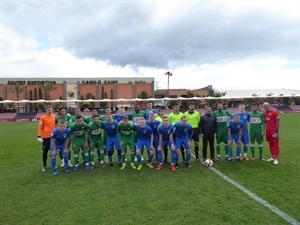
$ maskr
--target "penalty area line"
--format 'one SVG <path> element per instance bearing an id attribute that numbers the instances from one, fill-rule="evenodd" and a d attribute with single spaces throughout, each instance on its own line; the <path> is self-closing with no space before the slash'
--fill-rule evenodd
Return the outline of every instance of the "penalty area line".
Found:
<path id="1" fill-rule="evenodd" d="M 293 225 L 300 225 L 300 223 L 296 220 L 276 207 L 259 197 L 255 194 L 235 181 L 224 174 L 215 168 L 213 167 L 208 167 L 209 169 L 217 174 L 225 180 L 230 183 L 237 188 L 249 196 L 253 199 L 269 209 L 282 218 L 288 222 Z M 203 162 L 201 160 L 201 164 L 202 164 L 205 166 Z M 195 155 L 191 154 L 194 158 L 195 158 Z"/>

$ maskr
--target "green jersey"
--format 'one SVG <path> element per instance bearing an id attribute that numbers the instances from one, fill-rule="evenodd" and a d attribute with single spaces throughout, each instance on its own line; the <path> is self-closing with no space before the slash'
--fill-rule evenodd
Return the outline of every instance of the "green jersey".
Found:
<path id="1" fill-rule="evenodd" d="M 74 139 L 85 139 L 85 133 L 88 132 L 89 128 L 87 124 L 85 123 L 81 123 L 83 124 L 79 126 L 75 123 L 76 124 L 71 125 L 71 131 L 73 140 Z"/>
<path id="2" fill-rule="evenodd" d="M 230 117 L 230 114 L 228 110 L 223 110 L 221 111 L 217 110 L 212 113 L 215 115 L 217 124 L 217 133 L 224 132 L 228 133 L 227 132 L 227 123 Z"/>
<path id="3" fill-rule="evenodd" d="M 93 122 L 93 115 L 85 118 L 85 123 L 89 124 L 89 123 Z M 100 121 L 100 118 L 98 115 L 99 119 Z"/>
<path id="4" fill-rule="evenodd" d="M 118 127 L 118 133 L 120 140 L 129 139 L 133 138 L 133 136 L 134 124 L 130 122 L 131 123 L 129 123 L 125 126 L 124 124 L 120 124 Z"/>
<path id="5" fill-rule="evenodd" d="M 145 112 L 143 111 L 139 111 L 138 113 L 134 111 L 130 116 L 131 116 L 133 123 L 138 123 L 139 119 L 141 118 L 145 118 Z"/>
<path id="6" fill-rule="evenodd" d="M 254 112 L 255 111 L 253 111 L 249 112 L 250 121 L 249 119 L 250 125 L 250 132 L 261 133 L 265 130 L 265 118 L 262 112 L 258 111 Z"/>
<path id="7" fill-rule="evenodd" d="M 71 118 L 71 115 L 69 114 L 67 114 L 63 116 L 59 115 L 55 118 L 55 120 L 56 124 L 62 121 L 64 121 L 66 123 L 66 127 L 69 127 L 69 122 Z"/>
<path id="8" fill-rule="evenodd" d="M 181 116 L 182 118 L 183 114 L 184 113 L 180 112 L 177 114 L 173 112 L 169 114 L 168 119 L 171 124 L 173 124 L 177 122 L 180 122 L 181 120 Z"/>
<path id="9" fill-rule="evenodd" d="M 89 140 L 90 142 L 95 141 L 101 140 L 102 138 L 102 122 L 100 121 L 97 123 L 91 122 L 88 124 L 89 132 Z"/>

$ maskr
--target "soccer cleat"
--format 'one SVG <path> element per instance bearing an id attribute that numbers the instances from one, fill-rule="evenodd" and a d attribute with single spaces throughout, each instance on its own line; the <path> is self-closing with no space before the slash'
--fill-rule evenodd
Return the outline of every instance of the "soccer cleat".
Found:
<path id="1" fill-rule="evenodd" d="M 163 165 L 162 164 L 158 164 L 156 167 L 156 170 L 160 170 L 163 169 Z"/>
<path id="2" fill-rule="evenodd" d="M 95 165 L 92 163 L 90 166 L 91 171 L 93 168 L 94 170 Z"/>
<path id="3" fill-rule="evenodd" d="M 86 162 L 85 159 L 82 163 L 83 167 L 86 163 Z"/>
<path id="4" fill-rule="evenodd" d="M 239 162 L 241 162 L 241 157 L 237 157 L 236 160 Z"/>
<path id="5" fill-rule="evenodd" d="M 105 168 L 105 166 L 104 162 L 101 162 L 100 165 L 102 168 Z"/>
<path id="6" fill-rule="evenodd" d="M 141 165 L 139 165 L 136 170 L 140 171 L 141 170 L 143 166 Z"/>
<path id="7" fill-rule="evenodd" d="M 240 154 L 239 159 L 240 162 L 241 160 L 242 162 L 243 158 Z"/>
<path id="8" fill-rule="evenodd" d="M 219 161 L 221 160 L 221 157 L 219 156 L 218 155 L 216 160 Z"/>
<path id="9" fill-rule="evenodd" d="M 262 157 L 259 157 L 259 160 L 264 161 L 266 160 Z"/>
<path id="10" fill-rule="evenodd" d="M 42 170 L 42 172 L 45 172 L 47 170 L 46 167 L 43 167 Z"/>
<path id="11" fill-rule="evenodd" d="M 203 157 L 202 162 L 205 162 L 206 161 L 206 157 Z"/>
<path id="12" fill-rule="evenodd" d="M 73 167 L 73 165 L 69 159 L 68 164 L 69 167 Z"/>
<path id="13" fill-rule="evenodd" d="M 135 169 L 133 170 L 137 169 L 135 165 L 132 163 L 130 165 L 132 169 Z"/>
<path id="14" fill-rule="evenodd" d="M 274 158 L 272 156 L 271 158 L 266 160 L 268 162 L 273 162 L 274 160 Z"/>
<path id="15" fill-rule="evenodd" d="M 58 175 L 58 173 L 55 168 L 53 171 L 52 169 L 52 174 L 54 175 Z"/>
<path id="16" fill-rule="evenodd" d="M 250 159 L 254 161 L 255 160 L 255 156 L 254 156 Z"/>
<path id="17" fill-rule="evenodd" d="M 177 163 L 176 162 L 175 168 L 178 169 L 179 168 L 179 164 Z"/>
<path id="18" fill-rule="evenodd" d="M 90 168 L 89 164 L 85 164 L 85 168 L 87 171 L 91 169 Z"/>
<path id="19" fill-rule="evenodd" d="M 195 161 L 200 162 L 200 159 L 198 158 L 195 159 L 197 160 Z"/>
<path id="20" fill-rule="evenodd" d="M 79 165 L 75 165 L 74 170 L 74 172 L 77 172 L 79 168 Z"/>
<path id="21" fill-rule="evenodd" d="M 244 160 L 249 161 L 249 160 L 248 156 L 244 156 Z"/>
<path id="22" fill-rule="evenodd" d="M 70 173 L 70 170 L 67 168 L 66 167 L 64 171 L 67 173 Z"/>
<path id="23" fill-rule="evenodd" d="M 190 163 L 186 163 L 186 167 L 191 168 L 191 164 Z"/>
<path id="24" fill-rule="evenodd" d="M 64 167 L 65 165 L 64 160 L 62 160 L 60 167 Z"/>
<path id="25" fill-rule="evenodd" d="M 150 168 L 154 168 L 153 165 L 152 165 L 149 163 L 147 163 L 146 166 Z"/>
<path id="26" fill-rule="evenodd" d="M 212 156 L 212 161 L 214 162 L 218 161 L 213 157 Z"/>
<path id="27" fill-rule="evenodd" d="M 170 168 L 172 171 L 176 171 L 176 169 L 175 165 L 171 165 Z"/>
<path id="28" fill-rule="evenodd" d="M 233 162 L 233 158 L 228 158 L 227 161 L 232 162 Z"/>
<path id="29" fill-rule="evenodd" d="M 278 165 L 279 162 L 276 158 L 273 163 L 274 165 Z"/>
<path id="30" fill-rule="evenodd" d="M 112 162 L 111 162 L 109 163 L 109 167 L 111 167 L 115 164 Z"/>
<path id="31" fill-rule="evenodd" d="M 126 164 L 124 163 L 121 168 L 121 170 L 124 170 L 126 168 Z"/>

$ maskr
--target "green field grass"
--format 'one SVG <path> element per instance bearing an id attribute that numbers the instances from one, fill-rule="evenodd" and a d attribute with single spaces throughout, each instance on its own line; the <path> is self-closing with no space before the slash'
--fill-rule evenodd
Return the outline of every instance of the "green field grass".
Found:
<path id="1" fill-rule="evenodd" d="M 65 225 L 82 224 L 160 224 L 164 225 L 183 224 L 264 224 L 289 224 L 285 220 L 232 185 L 211 170 L 192 160 L 192 169 L 181 166 L 174 174 L 167 165 L 162 171 L 158 171 L 144 167 L 141 171 L 135 171 L 128 167 L 122 172 L 118 166 L 102 168 L 98 166 L 92 171 L 86 171 L 81 167 L 77 173 L 72 172 L 68 174 L 63 173 L 61 168 L 58 169 L 59 175 L 53 176 L 48 162 L 48 172 L 41 172 L 41 145 L 36 141 L 37 123 L 0 123 L 0 175 L 0 225 L 49 225 L 60 224 Z M 214 164 L 215 168 L 252 192 L 298 221 L 300 221 L 300 159 L 299 148 L 300 114 L 286 114 L 281 116 L 281 151 L 279 165 L 275 166 L 270 163 L 257 160 L 253 161 L 228 163 L 225 159 Z M 270 157 L 268 148 L 265 142 L 264 158 Z"/>

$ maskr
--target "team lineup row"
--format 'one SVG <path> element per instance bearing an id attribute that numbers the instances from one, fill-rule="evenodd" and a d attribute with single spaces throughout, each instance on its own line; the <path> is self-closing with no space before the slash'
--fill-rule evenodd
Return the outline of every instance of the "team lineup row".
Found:
<path id="1" fill-rule="evenodd" d="M 210 106 L 206 106 L 206 113 L 201 115 L 195 109 L 195 103 L 189 103 L 189 110 L 184 113 L 179 111 L 180 107 L 176 103 L 172 113 L 165 117 L 163 109 L 158 110 L 152 109 L 152 104 L 148 102 L 146 111 L 141 111 L 137 105 L 134 112 L 126 115 L 125 109 L 121 107 L 118 114 L 112 114 L 110 108 L 105 109 L 105 115 L 99 116 L 97 110 L 92 110 L 92 116 L 86 118 L 81 115 L 80 107 L 75 109 L 75 115 L 70 117 L 65 108 L 61 108 L 57 116 L 52 113 L 52 107 L 48 105 L 45 115 L 41 117 L 38 128 L 38 141 L 43 142 L 43 167 L 42 171 L 46 171 L 47 153 L 50 149 L 52 171 L 53 175 L 57 175 L 56 160 L 57 152 L 62 162 L 65 172 L 70 173 L 69 167 L 73 166 L 70 161 L 71 157 L 71 149 L 73 150 L 74 168 L 75 173 L 79 168 L 79 154 L 83 157 L 85 169 L 89 170 L 95 167 L 95 152 L 97 152 L 98 160 L 101 166 L 105 168 L 105 162 L 113 167 L 113 152 L 117 151 L 118 164 L 122 170 L 126 168 L 126 157 L 127 149 L 130 153 L 130 165 L 132 169 L 141 170 L 143 166 L 142 162 L 143 150 L 147 150 L 148 155 L 146 166 L 153 169 L 154 154 L 156 159 L 156 169 L 160 171 L 163 167 L 163 152 L 164 154 L 164 162 L 168 163 L 168 151 L 172 152 L 170 165 L 171 171 L 177 171 L 180 152 L 185 166 L 190 168 L 192 141 L 193 143 L 196 161 L 200 162 L 199 153 L 199 140 L 202 136 L 203 144 L 202 148 L 203 162 L 207 157 L 207 147 L 210 146 L 210 157 L 212 161 L 220 161 L 220 144 L 224 142 L 225 158 L 228 162 L 233 162 L 233 140 L 236 144 L 236 161 L 248 160 L 248 147 L 249 139 L 247 122 L 250 124 L 250 145 L 253 161 L 255 157 L 255 140 L 259 144 L 259 159 L 263 160 L 263 138 L 265 134 L 270 147 L 272 158 L 268 160 L 278 165 L 279 145 L 279 138 L 278 134 L 279 124 L 278 112 L 270 109 L 269 103 L 264 103 L 265 113 L 258 111 L 258 106 L 254 104 L 250 113 L 245 112 L 245 107 L 241 104 L 238 112 L 231 115 L 223 107 L 221 103 L 217 105 L 217 110 L 213 112 Z M 214 142 L 216 138 L 217 157 L 215 158 Z M 244 154 L 242 157 L 241 148 L 243 143 Z"/>

